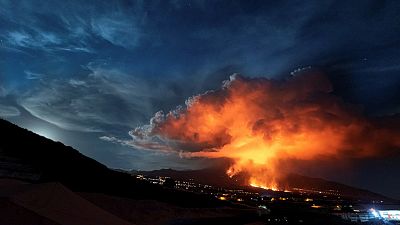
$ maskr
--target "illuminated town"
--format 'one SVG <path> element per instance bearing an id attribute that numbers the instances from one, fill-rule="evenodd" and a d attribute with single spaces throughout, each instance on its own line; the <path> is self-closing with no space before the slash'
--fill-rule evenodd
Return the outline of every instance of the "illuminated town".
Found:
<path id="1" fill-rule="evenodd" d="M 185 180 L 175 180 L 170 177 L 165 177 L 161 176 L 153 177 L 141 175 L 135 175 L 137 179 L 153 184 L 175 189 L 207 195 L 214 197 L 222 201 L 226 201 L 235 204 L 245 205 L 249 207 L 256 208 L 259 216 L 265 218 L 266 224 L 302 224 L 301 216 L 297 219 L 293 211 L 298 211 L 299 215 L 303 215 L 307 212 L 311 212 L 325 214 L 329 214 L 333 216 L 339 217 L 350 224 L 384 224 L 395 225 L 400 224 L 400 203 L 387 203 L 382 200 L 376 200 L 368 201 L 357 199 L 353 199 L 343 196 L 338 190 L 312 190 L 300 188 L 293 188 L 284 191 L 260 188 L 251 186 L 240 189 L 230 189 L 204 184 L 197 183 L 193 179 Z M 273 213 L 278 210 L 286 213 Z M 293 217 L 297 220 L 293 222 Z"/>

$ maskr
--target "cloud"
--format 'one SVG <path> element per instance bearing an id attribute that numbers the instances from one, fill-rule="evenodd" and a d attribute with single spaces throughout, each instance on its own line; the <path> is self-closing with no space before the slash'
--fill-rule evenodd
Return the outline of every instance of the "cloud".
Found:
<path id="1" fill-rule="evenodd" d="M 4 97 L 7 96 L 8 92 L 6 89 L 7 88 L 4 88 L 1 84 L 0 87 L 0 97 Z"/>
<path id="2" fill-rule="evenodd" d="M 12 117 L 19 116 L 21 114 L 19 110 L 15 107 L 11 106 L 3 105 L 0 104 L 0 117 L 6 118 L 8 117 Z"/>
<path id="3" fill-rule="evenodd" d="M 70 78 L 69 83 L 70 85 L 74 87 L 82 86 L 86 86 L 87 84 L 88 83 L 83 80 L 71 79 Z"/>
<path id="4" fill-rule="evenodd" d="M 44 47 L 52 45 L 56 45 L 61 43 L 61 41 L 55 34 L 48 32 L 43 32 L 32 35 L 25 32 L 24 32 L 12 31 L 14 32 L 9 32 L 7 36 L 7 40 L 11 43 L 18 46 L 25 47 Z"/>
<path id="5" fill-rule="evenodd" d="M 165 95 L 166 89 L 162 87 L 155 90 L 153 84 L 127 74 L 115 69 L 105 69 L 91 63 L 87 68 L 92 72 L 85 77 L 66 79 L 58 79 L 42 81 L 39 86 L 22 94 L 18 100 L 19 104 L 33 115 L 39 118 L 69 130 L 89 131 L 94 132 L 108 130 L 113 126 L 130 126 L 127 124 L 137 124 L 153 112 L 152 101 Z"/>
<path id="6" fill-rule="evenodd" d="M 132 48 L 136 46 L 140 37 L 140 29 L 136 26 L 134 18 L 128 18 L 125 16 L 121 15 L 119 16 L 114 16 L 101 18 L 97 18 L 93 19 L 91 24 L 92 26 L 92 30 L 99 36 L 113 44 L 119 46 L 123 47 Z"/>
<path id="7" fill-rule="evenodd" d="M 130 49 L 137 46 L 145 16 L 139 2 L 133 4 L 133 8 L 127 7 L 126 9 L 121 2 L 99 2 L 95 5 L 88 3 L 83 3 L 78 1 L 62 2 L 49 2 L 41 4 L 33 3 L 29 1 L 22 1 L 16 4 L 8 1 L 0 1 L 0 14 L 5 22 L 0 26 L 3 32 L 0 36 L 4 39 L 8 47 L 21 48 L 25 48 L 48 51 L 59 51 L 82 52 L 93 53 L 100 43 L 99 39 L 115 45 Z M 114 9 L 109 11 L 110 7 Z"/>
<path id="8" fill-rule="evenodd" d="M 115 137 L 106 136 L 103 136 L 99 137 L 99 139 L 110 142 L 118 142 L 118 139 Z"/>
<path id="9" fill-rule="evenodd" d="M 30 80 L 34 80 L 41 79 L 45 76 L 44 74 L 32 72 L 27 70 L 24 71 L 26 75 L 26 79 Z"/>
<path id="10" fill-rule="evenodd" d="M 26 33 L 16 32 L 9 32 L 7 38 L 7 40 L 11 43 L 15 45 L 22 46 L 26 46 L 28 42 L 29 43 L 31 38 L 30 35 L 24 34 Z"/>
<path id="11" fill-rule="evenodd" d="M 23 48 L 38 49 L 46 51 L 55 50 L 75 51 L 80 52 L 93 52 L 89 48 L 76 43 L 71 43 L 70 40 L 61 34 L 57 34 L 36 29 L 29 32 L 25 31 L 12 31 L 8 32 L 5 36 L 3 36 L 8 44 L 15 47 Z"/>

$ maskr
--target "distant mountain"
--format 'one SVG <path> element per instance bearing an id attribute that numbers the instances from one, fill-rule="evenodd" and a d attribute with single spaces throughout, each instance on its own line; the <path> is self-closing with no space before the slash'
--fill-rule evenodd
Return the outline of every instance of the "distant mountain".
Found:
<path id="1" fill-rule="evenodd" d="M 343 184 L 336 182 L 330 181 L 320 178 L 315 178 L 301 175 L 297 174 L 289 174 L 286 178 L 286 183 L 288 187 L 297 188 L 301 188 L 309 190 L 334 190 L 342 195 L 353 199 L 357 199 L 369 201 L 377 200 L 390 201 L 396 201 L 380 194 L 379 194 L 363 189 L 352 187 L 348 185 Z"/>
<path id="2" fill-rule="evenodd" d="M 192 180 L 196 182 L 222 187 L 237 188 L 249 188 L 245 185 L 245 175 L 234 176 L 233 178 L 229 178 L 226 174 L 224 168 L 218 167 L 210 168 L 196 170 L 179 171 L 170 169 L 165 169 L 150 171 L 131 171 L 132 174 L 141 174 L 154 177 L 159 176 L 165 176 L 180 180 Z M 314 178 L 296 174 L 288 174 L 285 179 L 285 186 L 290 188 L 288 189 L 299 188 L 317 192 L 325 190 L 334 190 L 338 192 L 343 196 L 354 199 L 358 199 L 366 201 L 376 200 L 391 201 L 396 201 L 394 200 L 379 194 L 366 190 L 353 187 L 336 182 L 334 182 L 319 178 Z"/>

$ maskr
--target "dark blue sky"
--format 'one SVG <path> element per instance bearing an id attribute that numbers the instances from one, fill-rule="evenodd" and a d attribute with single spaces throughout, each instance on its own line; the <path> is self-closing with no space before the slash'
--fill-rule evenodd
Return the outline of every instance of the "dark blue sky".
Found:
<path id="1" fill-rule="evenodd" d="M 234 72 L 245 76 L 281 79 L 300 68 L 317 68 L 327 74 L 333 82 L 335 93 L 347 101 L 361 106 L 367 116 L 383 116 L 400 113 L 400 1 L 201 1 L 197 0 L 171 1 L 25 1 L 0 0 L 0 116 L 38 133 L 71 146 L 111 167 L 128 169 L 195 168 L 204 165 L 204 160 L 181 159 L 178 155 L 139 150 L 101 140 L 101 136 L 114 136 L 122 139 L 129 138 L 128 131 L 137 126 L 146 124 L 155 112 L 162 110 L 169 111 L 191 96 L 217 87 Z M 391 187 L 374 184 L 380 177 L 381 172 L 373 175 L 374 179 L 368 183 L 361 172 L 353 178 L 332 176 L 328 173 L 318 175 L 398 196 Z M 360 161 L 357 168 L 361 171 L 370 165 Z M 386 171 L 400 168 L 392 162 Z M 400 189 L 400 182 L 393 179 L 392 185 Z M 380 160 L 373 165 L 383 165 Z M 385 179 L 391 179 L 390 172 Z"/>

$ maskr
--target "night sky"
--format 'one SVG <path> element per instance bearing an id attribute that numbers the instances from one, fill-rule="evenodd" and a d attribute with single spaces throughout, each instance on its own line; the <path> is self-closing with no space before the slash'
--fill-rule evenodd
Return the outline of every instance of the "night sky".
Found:
<path id="1" fill-rule="evenodd" d="M 162 168 L 193 169 L 209 165 L 212 160 L 180 158 L 179 154 L 139 149 L 119 143 L 107 141 L 105 137 L 114 137 L 119 140 L 130 140 L 128 132 L 136 127 L 147 124 L 156 112 L 162 110 L 167 112 L 184 103 L 188 97 L 218 88 L 233 72 L 249 78 L 260 77 L 281 80 L 300 72 L 315 69 L 325 74 L 333 84 L 333 94 L 358 107 L 366 117 L 374 118 L 392 116 L 400 113 L 400 1 L 394 1 L 278 1 L 202 1 L 198 0 L 164 1 L 26 1 L 0 0 L 0 117 L 47 137 L 74 147 L 86 155 L 114 168 L 149 170 Z M 304 168 L 303 173 L 365 188 L 400 199 L 400 154 L 395 153 L 389 157 L 384 157 L 350 160 L 342 167 L 337 167 L 321 162 L 320 167 Z"/>

